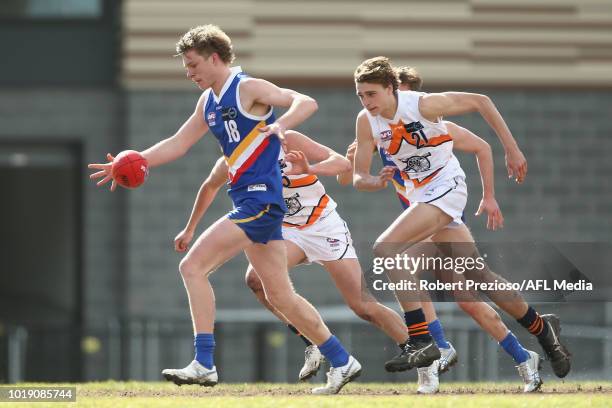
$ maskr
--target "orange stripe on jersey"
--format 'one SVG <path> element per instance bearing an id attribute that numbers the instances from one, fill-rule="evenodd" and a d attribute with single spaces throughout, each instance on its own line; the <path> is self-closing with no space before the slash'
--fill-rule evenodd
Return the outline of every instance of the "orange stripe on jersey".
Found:
<path id="1" fill-rule="evenodd" d="M 288 179 L 290 184 L 284 187 L 291 188 L 297 188 L 302 187 L 309 186 L 316 183 L 318 180 L 317 176 L 313 175 L 309 175 L 307 176 L 295 179 Z"/>
<path id="2" fill-rule="evenodd" d="M 418 132 L 409 133 L 406 129 L 403 122 L 401 120 L 396 124 L 389 124 L 392 131 L 392 139 L 387 150 L 391 155 L 397 154 L 399 152 L 402 142 L 404 141 L 418 148 L 427 147 L 435 147 L 452 140 L 452 137 L 448 134 L 440 135 L 430 138 L 424 138 Z"/>
<path id="3" fill-rule="evenodd" d="M 401 173 L 402 178 L 405 180 L 412 182 L 415 188 L 424 186 L 424 185 L 428 183 L 444 168 L 442 167 L 440 168 L 421 180 L 417 179 L 411 179 L 403 173 Z"/>
<path id="4" fill-rule="evenodd" d="M 240 143 L 232 153 L 227 159 L 227 163 L 230 168 L 261 132 L 259 132 L 259 128 L 265 126 L 265 121 L 260 121 L 249 133 Z"/>
<path id="5" fill-rule="evenodd" d="M 305 224 L 301 225 L 298 225 L 286 222 L 283 222 L 283 226 L 288 227 L 292 227 L 300 229 L 303 229 L 315 223 L 320 217 L 330 200 L 329 196 L 325 193 L 320 199 L 317 205 L 313 210 L 309 216 Z"/>

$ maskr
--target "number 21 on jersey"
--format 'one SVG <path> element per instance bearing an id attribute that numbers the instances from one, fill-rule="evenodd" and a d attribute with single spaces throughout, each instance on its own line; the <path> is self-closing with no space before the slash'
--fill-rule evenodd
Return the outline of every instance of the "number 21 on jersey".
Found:
<path id="1" fill-rule="evenodd" d="M 224 121 L 225 130 L 228 135 L 229 141 L 231 143 L 235 143 L 240 141 L 240 134 L 238 130 L 237 124 L 235 120 Z"/>

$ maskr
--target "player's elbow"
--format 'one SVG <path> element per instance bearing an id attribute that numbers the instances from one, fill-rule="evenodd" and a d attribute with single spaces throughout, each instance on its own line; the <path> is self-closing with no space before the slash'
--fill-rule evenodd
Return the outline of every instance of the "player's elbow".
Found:
<path id="1" fill-rule="evenodd" d="M 303 95 L 303 104 L 311 114 L 315 113 L 318 109 L 318 104 L 315 99 L 309 96 L 305 95 Z"/>
<path id="2" fill-rule="evenodd" d="M 484 109 L 493 105 L 493 103 L 489 96 L 482 94 L 475 94 L 473 99 L 475 107 L 479 111 Z"/>
<path id="3" fill-rule="evenodd" d="M 357 175 L 353 177 L 353 187 L 359 191 L 367 191 L 366 184 L 362 177 L 359 175 Z"/>

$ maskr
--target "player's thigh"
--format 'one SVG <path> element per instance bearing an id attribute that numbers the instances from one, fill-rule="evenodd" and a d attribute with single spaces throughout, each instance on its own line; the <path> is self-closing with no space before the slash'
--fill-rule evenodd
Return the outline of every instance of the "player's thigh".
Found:
<path id="1" fill-rule="evenodd" d="M 474 239 L 467 225 L 463 224 L 455 227 L 444 228 L 439 231 L 432 236 L 431 240 L 435 242 L 458 242 L 473 243 Z"/>
<path id="2" fill-rule="evenodd" d="M 286 250 L 287 264 L 287 268 L 288 270 L 302 263 L 306 258 L 304 251 L 299 246 L 288 240 L 284 240 Z M 263 290 L 263 285 L 258 273 L 251 263 L 249 263 L 245 277 L 246 285 L 253 290 Z"/>
<path id="3" fill-rule="evenodd" d="M 443 228 L 451 222 L 452 218 L 437 207 L 430 204 L 422 203 L 416 203 L 400 215 L 377 239 L 377 243 L 404 244 L 416 243 L 429 237 Z M 384 251 L 384 247 L 378 249 Z"/>
<path id="4" fill-rule="evenodd" d="M 286 250 L 287 258 L 287 266 L 289 270 L 305 261 L 306 259 L 306 255 L 302 248 L 290 240 L 285 239 L 284 241 Z"/>
<path id="5" fill-rule="evenodd" d="M 287 252 L 284 240 L 272 240 L 265 244 L 254 244 L 245 249 L 245 254 L 259 277 L 261 281 L 267 296 L 269 296 L 293 290 L 289 279 L 287 265 Z"/>
<path id="6" fill-rule="evenodd" d="M 321 262 L 329 274 L 340 293 L 345 300 L 347 304 L 358 302 L 367 297 L 368 300 L 373 300 L 372 296 L 366 291 L 362 292 L 362 271 L 358 260 L 353 258 L 354 259 L 344 259 L 332 261 L 325 261 Z"/>
<path id="7" fill-rule="evenodd" d="M 207 273 L 228 260 L 250 245 L 251 242 L 244 232 L 226 217 L 223 217 L 206 229 L 198 238 L 181 262 L 181 271 L 185 269 L 203 271 Z"/>

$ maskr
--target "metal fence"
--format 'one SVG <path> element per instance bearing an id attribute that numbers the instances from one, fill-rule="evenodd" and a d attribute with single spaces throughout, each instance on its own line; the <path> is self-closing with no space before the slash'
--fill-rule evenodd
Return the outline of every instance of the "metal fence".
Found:
<path id="1" fill-rule="evenodd" d="M 185 366 L 193 357 L 192 330 L 189 321 L 163 321 L 149 318 L 124 320 L 114 319 L 103 324 L 84 328 L 70 327 L 26 327 L 15 325 L 5 327 L 0 336 L 0 382 L 45 381 L 134 380 L 155 381 L 161 380 L 160 370 L 164 368 Z M 217 347 L 215 356 L 222 380 L 226 382 L 252 382 L 256 381 L 293 382 L 303 362 L 304 344 L 265 310 L 220 310 L 217 315 L 216 332 Z M 483 332 L 470 318 L 459 314 L 453 304 L 439 304 L 438 309 L 448 338 L 452 341 L 460 356 L 459 364 L 443 377 L 445 381 L 478 381 L 517 380 L 517 375 L 512 360 L 501 351 L 497 343 Z M 400 350 L 379 331 L 354 315 L 344 306 L 321 308 L 320 313 L 332 330 L 364 365 L 363 381 L 406 382 L 416 378 L 415 372 L 392 374 L 384 371 L 383 363 Z M 612 327 L 564 324 L 562 337 L 574 354 L 571 379 L 612 379 Z M 537 342 L 518 327 L 509 324 L 527 347 L 540 352 Z M 317 378 L 323 382 L 324 374 L 322 369 Z M 544 377 L 550 376 L 550 370 L 544 369 Z"/>

